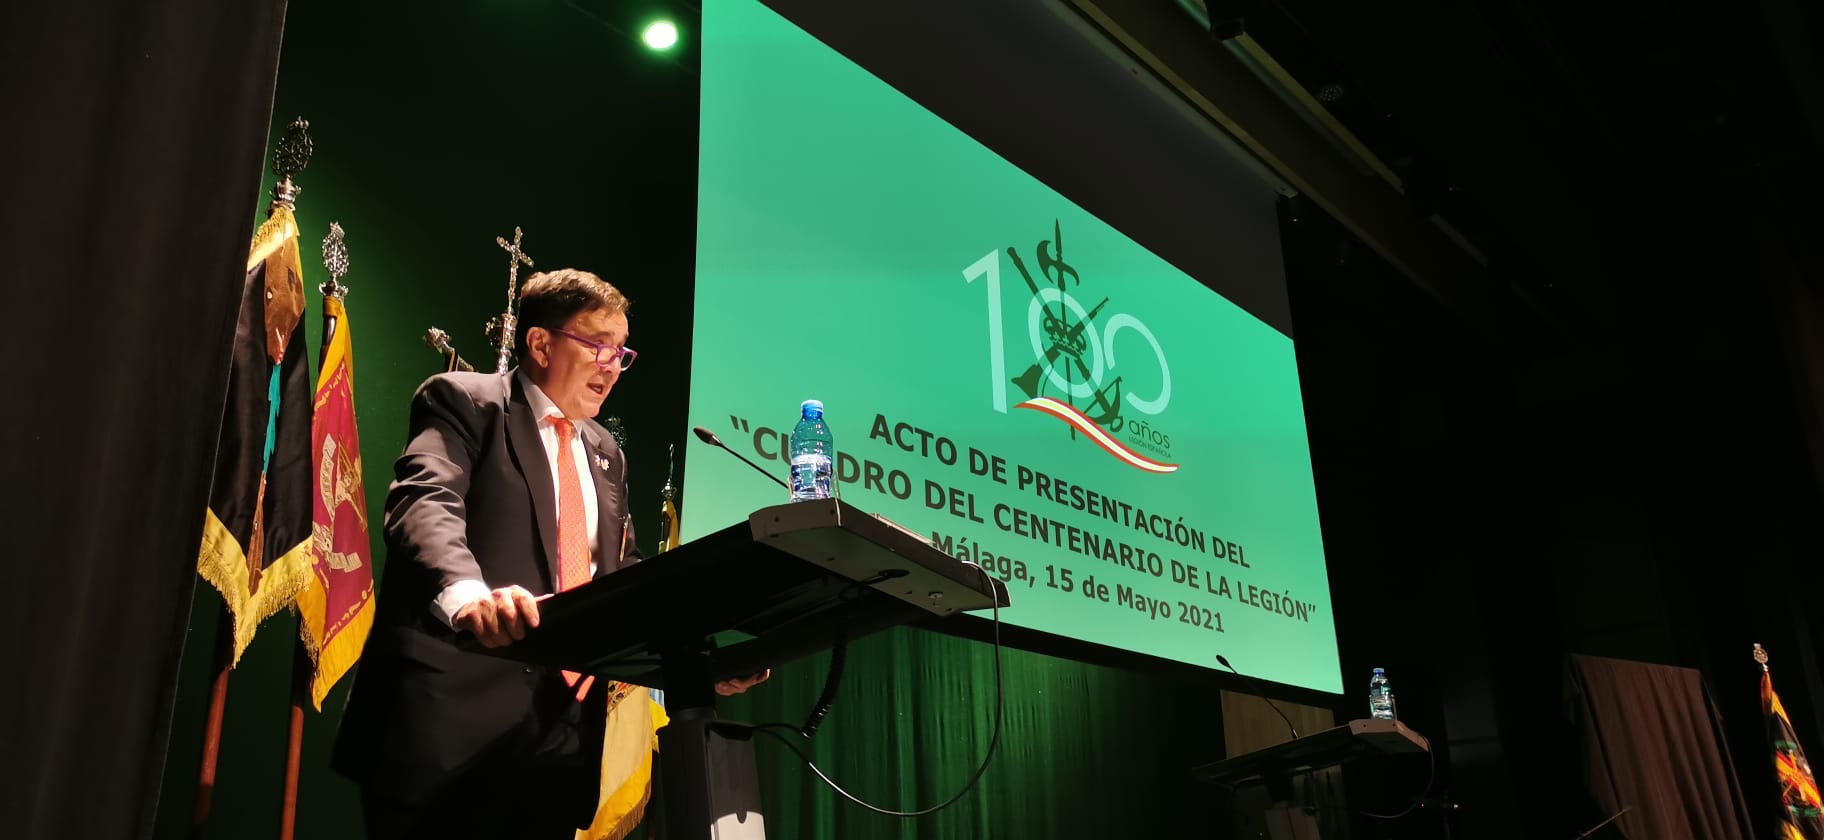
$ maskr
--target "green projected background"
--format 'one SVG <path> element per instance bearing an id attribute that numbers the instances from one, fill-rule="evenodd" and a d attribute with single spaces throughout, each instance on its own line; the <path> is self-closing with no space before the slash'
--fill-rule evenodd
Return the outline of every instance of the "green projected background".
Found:
<path id="1" fill-rule="evenodd" d="M 1221 651 L 1251 676 L 1332 693 L 1342 688 L 1293 343 L 753 0 L 712 0 L 704 5 L 697 278 L 689 415 L 734 447 L 784 476 L 783 446 L 802 398 L 822 398 L 838 445 L 841 494 L 851 504 L 886 516 L 1009 582 L 1013 603 L 1004 620 L 1047 633 L 1207 667 Z M 686 540 L 743 520 L 752 509 L 784 501 L 784 490 L 693 440 L 682 510 Z"/>

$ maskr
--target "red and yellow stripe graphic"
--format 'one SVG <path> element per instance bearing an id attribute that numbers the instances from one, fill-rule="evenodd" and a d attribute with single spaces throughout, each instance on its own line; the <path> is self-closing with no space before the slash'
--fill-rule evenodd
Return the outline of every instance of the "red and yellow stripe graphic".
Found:
<path id="1" fill-rule="evenodd" d="M 1050 397 L 1037 397 L 1021 403 L 1015 407 L 1036 410 L 1053 416 L 1065 422 L 1084 435 L 1112 456 L 1138 469 L 1159 474 L 1168 474 L 1178 470 L 1180 465 L 1164 463 L 1142 455 L 1109 436 L 1106 432 L 1073 406 Z"/>

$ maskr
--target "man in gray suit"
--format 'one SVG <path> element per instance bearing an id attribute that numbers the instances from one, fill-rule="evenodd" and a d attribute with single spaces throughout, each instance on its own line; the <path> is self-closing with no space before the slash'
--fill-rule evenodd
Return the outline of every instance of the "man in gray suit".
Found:
<path id="1" fill-rule="evenodd" d="M 604 700 L 589 694 L 594 680 L 464 651 L 455 642 L 465 632 L 487 647 L 504 646 L 538 625 L 538 599 L 614 571 L 638 559 L 627 509 L 626 464 L 615 441 L 593 418 L 636 354 L 629 347 L 628 300 L 615 288 L 589 272 L 566 269 L 531 276 L 522 292 L 516 350 L 521 366 L 506 374 L 444 373 L 425 381 L 412 401 L 409 444 L 396 463 L 384 518 L 388 560 L 378 595 L 377 613 L 338 736 L 333 766 L 361 784 L 369 838 L 470 837 L 566 838 L 589 821 L 596 803 Z M 740 692 L 757 680 L 738 680 L 717 687 L 723 693 Z"/>

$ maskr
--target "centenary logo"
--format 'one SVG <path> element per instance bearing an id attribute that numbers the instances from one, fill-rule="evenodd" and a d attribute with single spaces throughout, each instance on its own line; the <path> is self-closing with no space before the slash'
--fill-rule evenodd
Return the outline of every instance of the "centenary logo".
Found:
<path id="1" fill-rule="evenodd" d="M 1110 299 L 1105 296 L 1092 308 L 1086 308 L 1071 292 L 1082 290 L 1082 276 L 1065 258 L 1061 223 L 1054 221 L 1053 238 L 1038 242 L 1032 252 L 1039 275 L 1035 277 L 1017 248 L 1010 245 L 1004 253 L 1031 292 L 1026 321 L 1032 360 L 1021 372 L 1009 378 L 1007 343 L 1002 320 L 1000 282 L 1002 251 L 989 252 L 963 271 L 966 282 L 986 280 L 992 404 L 996 411 L 1006 413 L 1014 390 L 1022 400 L 1012 407 L 1036 410 L 1058 419 L 1117 459 L 1140 470 L 1161 474 L 1175 472 L 1179 465 L 1164 461 L 1172 456 L 1170 435 L 1155 422 L 1170 403 L 1172 382 L 1166 354 L 1155 336 L 1142 320 L 1128 313 L 1104 314 Z M 1123 393 L 1123 377 L 1117 373 L 1116 341 L 1131 332 L 1123 348 L 1134 347 L 1137 338 L 1151 351 L 1151 357 L 1126 355 L 1129 366 L 1152 365 L 1158 372 L 1159 386 L 1157 394 Z"/>

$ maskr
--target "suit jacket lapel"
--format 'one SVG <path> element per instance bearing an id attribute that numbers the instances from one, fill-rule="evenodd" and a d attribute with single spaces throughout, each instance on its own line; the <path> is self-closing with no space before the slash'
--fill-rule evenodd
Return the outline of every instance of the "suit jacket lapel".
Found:
<path id="1" fill-rule="evenodd" d="M 623 556 L 621 541 L 625 529 L 623 521 L 625 507 L 618 495 L 619 487 L 609 479 L 609 471 L 620 466 L 614 462 L 620 457 L 597 424 L 587 423 L 582 425 L 584 441 L 588 449 L 589 471 L 594 483 L 598 510 L 597 549 L 595 557 L 598 575 L 618 569 Z"/>
<path id="2" fill-rule="evenodd" d="M 509 445 L 524 477 L 532 500 L 545 562 L 548 588 L 554 592 L 559 578 L 557 550 L 556 503 L 553 478 L 545 449 L 540 438 L 537 421 L 517 377 L 512 375 L 511 395 L 507 416 Z"/>

